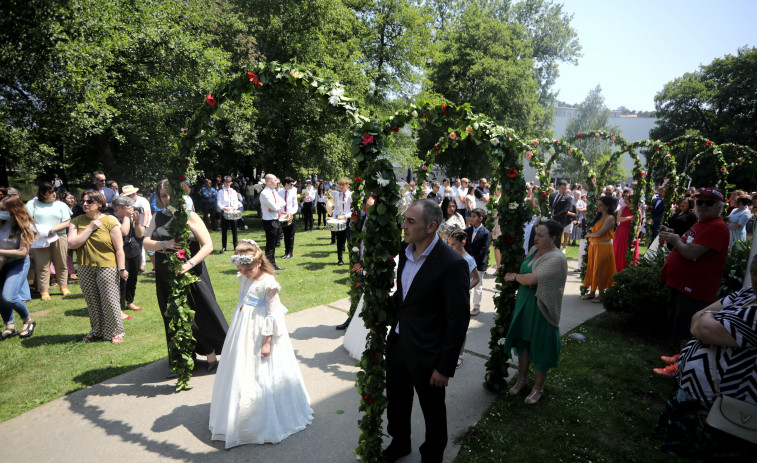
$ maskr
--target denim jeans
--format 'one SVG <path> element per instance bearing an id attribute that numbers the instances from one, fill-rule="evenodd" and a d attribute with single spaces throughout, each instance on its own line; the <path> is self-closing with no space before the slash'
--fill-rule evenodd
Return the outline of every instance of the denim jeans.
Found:
<path id="1" fill-rule="evenodd" d="M 0 294 L 0 314 L 5 324 L 9 324 L 14 323 L 14 309 L 24 319 L 29 318 L 29 313 L 24 302 L 24 297 L 29 295 L 27 276 L 30 266 L 30 260 L 28 256 L 22 259 L 17 259 L 6 263 L 0 270 L 0 283 L 2 286 L 2 290 Z"/>

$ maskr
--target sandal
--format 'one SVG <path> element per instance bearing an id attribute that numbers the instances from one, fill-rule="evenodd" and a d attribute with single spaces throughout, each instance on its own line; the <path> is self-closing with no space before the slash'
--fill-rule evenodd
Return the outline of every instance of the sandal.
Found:
<path id="1" fill-rule="evenodd" d="M 17 334 L 17 330 L 16 330 L 15 326 L 10 328 L 6 325 L 5 329 L 0 336 L 0 340 L 4 340 L 9 338 Z"/>
<path id="2" fill-rule="evenodd" d="M 50 301 L 51 299 L 51 298 L 48 292 L 42 292 L 41 295 L 41 300 L 44 301 Z"/>
<path id="3" fill-rule="evenodd" d="M 596 297 L 591 300 L 592 303 L 601 303 L 603 302 L 603 298 L 597 297 Z"/>
<path id="4" fill-rule="evenodd" d="M 581 300 L 584 300 L 595 299 L 595 294 L 591 293 L 591 294 L 588 293 L 580 297 Z"/>
<path id="5" fill-rule="evenodd" d="M 114 344 L 123 342 L 124 336 L 116 336 L 111 339 L 111 342 Z"/>
<path id="6" fill-rule="evenodd" d="M 532 405 L 538 403 L 541 398 L 542 396 L 543 398 L 543 389 L 532 389 L 531 393 L 524 401 L 525 405 L 526 404 Z M 533 398 L 537 395 L 535 394 L 540 394 L 538 398 Z"/>
<path id="7" fill-rule="evenodd" d="M 132 303 L 131 307 L 130 307 L 127 305 L 126 309 L 129 310 L 137 311 L 141 311 L 144 309 L 142 308 L 137 306 Z"/>
<path id="8" fill-rule="evenodd" d="M 69 296 L 71 295 L 71 291 L 66 287 L 65 288 L 61 288 L 62 295 L 64 298 Z"/>
<path id="9" fill-rule="evenodd" d="M 509 394 L 514 396 L 519 394 L 523 388 L 527 385 L 527 381 L 522 381 L 518 380 L 514 386 L 510 389 L 508 390 Z"/>
<path id="10" fill-rule="evenodd" d="M 24 322 L 25 328 L 19 333 L 19 337 L 22 338 L 28 338 L 32 336 L 34 332 L 36 325 L 36 321 L 32 320 L 28 320 Z"/>

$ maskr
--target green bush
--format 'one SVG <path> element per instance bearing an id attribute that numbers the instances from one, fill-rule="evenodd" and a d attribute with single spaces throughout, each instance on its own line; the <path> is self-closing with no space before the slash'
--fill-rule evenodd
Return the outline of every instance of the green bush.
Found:
<path id="1" fill-rule="evenodd" d="M 667 300 L 667 292 L 666 285 L 658 281 L 662 266 L 640 265 L 635 267 L 629 266 L 613 276 L 613 286 L 604 291 L 604 307 L 609 311 L 634 313 L 644 317 L 652 314 L 662 314 L 661 320 L 665 319 Z"/>
<path id="2" fill-rule="evenodd" d="M 735 291 L 742 289 L 743 281 L 745 274 L 750 251 L 752 244 L 752 240 L 745 241 L 735 241 L 729 251 L 720 287 L 718 293 L 718 298 L 721 298 Z"/>

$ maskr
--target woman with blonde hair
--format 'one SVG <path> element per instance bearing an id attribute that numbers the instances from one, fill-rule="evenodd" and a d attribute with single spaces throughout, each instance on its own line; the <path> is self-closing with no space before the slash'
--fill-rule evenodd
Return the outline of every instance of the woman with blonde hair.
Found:
<path id="1" fill-rule="evenodd" d="M 32 319 L 24 302 L 24 295 L 28 294 L 28 284 L 26 279 L 30 264 L 29 253 L 31 244 L 34 240 L 34 234 L 32 230 L 33 222 L 18 196 L 4 196 L 0 202 L 0 314 L 6 326 L 0 337 L 3 340 L 18 334 L 14 322 L 14 310 L 22 317 L 23 325 L 20 337 L 24 338 L 32 336 L 37 323 Z"/>

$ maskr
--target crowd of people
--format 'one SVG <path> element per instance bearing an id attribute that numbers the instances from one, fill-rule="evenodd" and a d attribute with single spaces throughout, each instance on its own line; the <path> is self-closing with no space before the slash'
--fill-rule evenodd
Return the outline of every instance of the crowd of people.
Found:
<path id="1" fill-rule="evenodd" d="M 361 214 L 353 213 L 349 178 L 329 182 L 312 177 L 301 181 L 268 173 L 258 180 L 228 175 L 182 183 L 188 216 L 190 258 L 185 259 L 180 270 L 197 276 L 187 303 L 196 313 L 192 331 L 197 343 L 193 355 L 205 356 L 208 372 L 219 368 L 211 409 L 210 428 L 214 439 L 225 440 L 227 447 L 254 442 L 277 442 L 312 422 L 312 410 L 286 332 L 275 276 L 286 269 L 277 263 L 277 248 L 284 242 L 282 260 L 294 257 L 296 230 L 330 229 L 338 265 L 343 265 L 350 220 L 366 221 L 372 199 L 367 197 Z M 559 366 L 560 344 L 559 320 L 567 274 L 566 249 L 583 241 L 587 260 L 583 299 L 602 303 L 604 291 L 612 285 L 612 276 L 638 259 L 639 240 L 646 231 L 672 249 L 659 278 L 670 288 L 669 314 L 673 333 L 683 350 L 667 371 L 680 372 L 681 390 L 668 406 L 660 427 L 662 435 L 674 424 L 682 406 L 696 401 L 705 408 L 714 395 L 686 385 L 686 381 L 713 382 L 694 365 L 713 342 L 700 317 L 725 328 L 714 341 L 720 343 L 721 391 L 736 387 L 736 379 L 757 374 L 754 369 L 733 373 L 730 353 L 754 355 L 752 339 L 756 339 L 754 294 L 748 291 L 717 301 L 715 296 L 729 246 L 750 238 L 757 196 L 734 191 L 728 201 L 727 222 L 720 219 L 726 200 L 720 189 L 690 190 L 674 207 L 667 223 L 662 223 L 666 190 L 662 185 L 636 225 L 629 186 L 607 186 L 598 199 L 596 217 L 587 217 L 586 187 L 560 180 L 548 196 L 551 218 L 534 217 L 524 225 L 524 260 L 517 272 L 507 272 L 500 278 L 518 289 L 513 320 L 501 344 L 507 355 L 518 359 L 518 378 L 509 393 L 514 396 L 527 389 L 529 364 L 537 374 L 524 403 L 534 405 L 542 398 L 548 370 Z M 23 203 L 13 188 L 0 188 L 0 313 L 6 326 L 1 338 L 33 336 L 36 325 L 25 306 L 31 298 L 29 281 L 43 302 L 52 300 L 50 285 L 57 283 L 63 298 L 71 294 L 68 284 L 77 278 L 87 305 L 91 328 L 82 341 L 124 342 L 126 311 L 142 311 L 135 301 L 138 276 L 152 260 L 158 303 L 164 319 L 166 340 L 170 338 L 169 319 L 165 316 L 172 272 L 167 258 L 183 248 L 168 231 L 172 216 L 166 179 L 151 189 L 116 184 L 99 171 L 93 173 L 93 184 L 77 197 L 67 190 L 59 178 L 40 184 L 36 196 Z M 387 390 L 391 443 L 384 453 L 388 462 L 410 453 L 408 394 L 419 393 L 423 406 L 428 438 L 420 450 L 425 460 L 439 461 L 447 441 L 443 389 L 462 363 L 468 320 L 480 313 L 483 296 L 482 284 L 492 243 L 501 233 L 496 217 L 487 223 L 488 203 L 498 201 L 501 193 L 483 178 L 474 183 L 463 177 L 421 183 L 421 200 L 416 200 L 415 182 L 398 182 L 407 203 L 402 226 L 405 243 L 397 263 L 390 334 L 387 349 Z M 221 232 L 221 254 L 226 251 L 229 228 L 240 280 L 240 299 L 230 326 L 218 305 L 204 260 L 213 252 L 211 231 Z M 241 211 L 257 210 L 265 236 L 264 246 L 238 237 L 238 229 L 249 229 Z M 270 423 L 282 419 L 281 412 L 288 416 L 273 435 L 244 418 L 255 414 Z M 358 357 L 368 328 L 358 327 L 344 337 L 356 340 L 349 354 Z M 269 406 L 252 406 L 238 394 L 252 387 Z M 273 364 L 288 374 L 286 397 L 276 392 L 281 377 L 270 370 Z M 254 368 L 256 385 L 235 372 L 235 365 Z M 523 199 L 537 211 L 533 182 L 525 190 Z M 277 412 L 271 403 L 285 399 L 292 409 Z M 750 388 L 737 394 L 754 403 L 757 393 Z M 500 272 L 501 256 L 495 249 L 495 275 Z M 351 270 L 365 277 L 361 259 Z M 15 327 L 14 312 L 23 319 L 20 330 Z M 629 239 L 633 233 L 631 259 L 627 261 Z M 348 329 L 353 315 L 336 329 Z M 226 363 L 216 359 L 223 351 Z"/>

